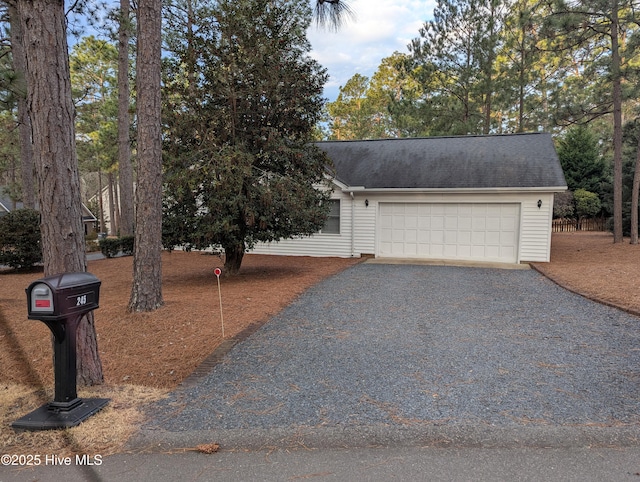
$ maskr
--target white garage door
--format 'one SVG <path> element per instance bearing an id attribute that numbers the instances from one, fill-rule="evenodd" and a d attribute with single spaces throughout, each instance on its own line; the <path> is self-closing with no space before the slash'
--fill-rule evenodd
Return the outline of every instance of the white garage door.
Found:
<path id="1" fill-rule="evenodd" d="M 518 233 L 520 213 L 519 204 L 469 203 L 379 203 L 379 256 L 388 257 L 446 259 L 473 260 L 508 262 L 512 263 L 517 261 L 518 247 Z"/>

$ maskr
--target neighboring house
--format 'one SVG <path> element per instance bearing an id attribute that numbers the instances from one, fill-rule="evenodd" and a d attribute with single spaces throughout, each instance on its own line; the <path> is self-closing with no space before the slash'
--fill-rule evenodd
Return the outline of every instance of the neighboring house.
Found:
<path id="1" fill-rule="evenodd" d="M 95 224 L 97 220 L 91 211 L 82 203 L 82 218 L 84 230 L 84 234 L 86 235 L 94 231 L 95 231 Z M 14 210 L 14 203 L 10 199 L 0 195 L 0 217 Z M 15 209 L 19 209 L 23 208 L 22 202 L 16 202 L 15 205 Z M 37 205 L 35 209 L 40 209 Z"/>
<path id="2" fill-rule="evenodd" d="M 100 192 L 100 196 L 97 193 L 89 198 L 89 204 L 97 206 L 98 212 L 96 213 L 99 218 L 100 216 L 100 206 L 102 205 L 104 226 L 103 229 L 105 233 L 112 234 L 116 234 L 117 229 L 115 229 L 111 222 L 111 213 L 112 209 L 111 202 L 111 198 L 109 194 L 110 187 L 107 182 Z M 116 182 L 113 186 L 114 191 L 112 196 L 115 200 L 114 205 L 114 217 L 118 220 L 120 209 L 120 185 Z M 98 219 L 98 229 L 100 228 L 99 223 L 100 219 Z M 136 186 L 134 182 L 134 194 Z M 100 204 L 100 198 L 102 199 L 102 204 Z M 116 228 L 118 223 L 116 222 Z"/>
<path id="3" fill-rule="evenodd" d="M 323 142 L 317 145 L 326 152 L 335 165 L 331 213 L 325 228 L 315 235 L 259 244 L 251 252 L 266 254 L 350 257 L 373 255 L 377 257 L 483 261 L 512 263 L 549 261 L 554 193 L 567 190 L 566 182 L 550 135 L 545 133 L 526 134 Z"/>
<path id="4" fill-rule="evenodd" d="M 109 233 L 113 234 L 113 230 L 111 224 L 111 204 L 109 194 L 109 185 L 103 187 L 100 193 L 100 197 L 102 198 L 103 216 L 104 225 L 103 229 L 105 233 Z M 98 206 L 98 216 L 100 216 L 100 199 L 97 194 L 89 198 L 89 203 Z M 116 195 L 120 196 L 119 195 L 117 184 L 115 187 L 116 191 Z M 100 221 L 98 218 L 98 229 L 100 229 Z M 117 206 L 117 203 L 114 203 L 114 206 Z"/>

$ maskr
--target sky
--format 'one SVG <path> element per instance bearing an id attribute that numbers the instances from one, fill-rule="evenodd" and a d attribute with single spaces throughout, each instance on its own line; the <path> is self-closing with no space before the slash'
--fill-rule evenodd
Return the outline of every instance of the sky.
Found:
<path id="1" fill-rule="evenodd" d="M 390 56 L 395 52 L 408 53 L 407 46 L 412 39 L 419 36 L 419 30 L 426 20 L 431 19 L 436 0 L 348 0 L 348 4 L 355 13 L 355 18 L 344 25 L 336 32 L 318 27 L 314 23 L 308 31 L 307 36 L 312 46 L 311 56 L 327 69 L 330 77 L 325 86 L 324 95 L 330 101 L 335 101 L 340 89 L 356 72 L 370 78 L 378 68 L 382 59 Z"/>

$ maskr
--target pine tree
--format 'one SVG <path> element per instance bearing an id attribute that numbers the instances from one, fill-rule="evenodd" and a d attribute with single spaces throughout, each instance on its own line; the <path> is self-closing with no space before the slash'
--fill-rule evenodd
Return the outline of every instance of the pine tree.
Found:
<path id="1" fill-rule="evenodd" d="M 195 18 L 204 18 L 193 41 L 198 58 L 192 62 L 190 43 L 186 43 L 179 56 L 172 61 L 167 78 L 165 161 L 164 246 L 181 245 L 191 247 L 221 246 L 225 254 L 225 273 L 232 274 L 239 270 L 245 251 L 258 242 L 314 233 L 322 227 L 327 209 L 326 194 L 315 187 L 325 183 L 327 159 L 312 143 L 315 125 L 321 115 L 323 85 L 327 77 L 325 71 L 308 55 L 310 48 L 305 33 L 311 19 L 307 4 L 302 1 L 243 0 L 236 2 L 223 0 L 205 16 L 199 11 Z M 196 69 L 196 75 L 186 75 L 187 69 Z"/>
<path id="2" fill-rule="evenodd" d="M 580 189 L 596 193 L 602 194 L 603 184 L 606 180 L 606 167 L 599 150 L 598 141 L 588 127 L 579 124 L 569 129 L 564 136 L 558 139 L 557 146 L 557 151 L 565 176 L 569 190 L 573 191 Z"/>
<path id="3" fill-rule="evenodd" d="M 75 144 L 74 109 L 72 100 L 66 31 L 66 21 L 63 3 L 43 0 L 22 0 L 17 3 L 27 63 L 27 80 L 29 113 L 33 129 L 34 161 L 39 189 L 38 197 L 42 219 L 41 223 L 44 269 L 45 275 L 86 270 L 85 242 L 82 221 L 80 185 Z M 86 385 L 103 383 L 102 368 L 98 352 L 93 313 L 88 313 L 78 324 L 78 380 Z"/>

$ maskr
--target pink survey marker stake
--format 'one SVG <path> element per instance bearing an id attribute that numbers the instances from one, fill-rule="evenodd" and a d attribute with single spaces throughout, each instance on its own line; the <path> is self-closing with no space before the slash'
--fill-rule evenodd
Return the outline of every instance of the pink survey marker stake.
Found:
<path id="1" fill-rule="evenodd" d="M 225 336 L 224 323 L 223 318 L 222 301 L 220 283 L 220 276 L 222 272 L 220 268 L 216 267 L 214 270 L 214 274 L 215 274 L 217 278 L 218 292 L 219 296 L 220 316 L 222 333 L 222 337 L 224 340 Z"/>

